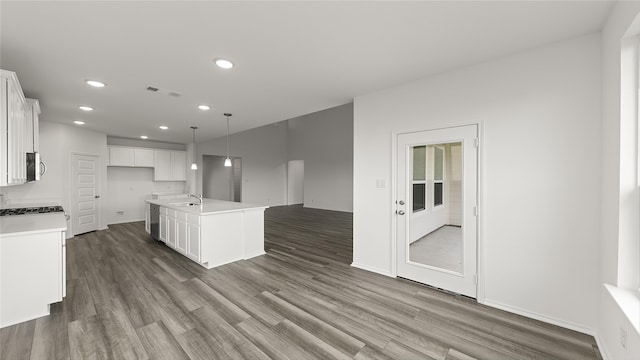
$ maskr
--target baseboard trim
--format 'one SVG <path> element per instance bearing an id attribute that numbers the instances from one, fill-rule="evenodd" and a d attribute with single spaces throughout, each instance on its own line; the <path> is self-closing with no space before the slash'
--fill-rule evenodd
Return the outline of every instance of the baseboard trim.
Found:
<path id="1" fill-rule="evenodd" d="M 389 271 L 371 267 L 353 262 L 351 265 L 353 267 L 364 270 L 372 272 L 389 277 L 395 277 Z"/>
<path id="2" fill-rule="evenodd" d="M 262 251 L 260 252 L 258 252 L 249 254 L 245 254 L 243 259 L 246 260 L 266 254 L 266 252 Z"/>
<path id="3" fill-rule="evenodd" d="M 485 305 L 516 314 L 565 328 L 589 335 L 596 337 L 598 332 L 594 329 L 588 328 L 574 323 L 540 314 L 498 302 L 487 299 L 482 303 Z"/>

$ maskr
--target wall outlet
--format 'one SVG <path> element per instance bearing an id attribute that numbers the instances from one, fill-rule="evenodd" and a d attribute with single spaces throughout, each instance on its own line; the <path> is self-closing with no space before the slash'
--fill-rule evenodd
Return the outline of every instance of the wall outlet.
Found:
<path id="1" fill-rule="evenodd" d="M 120 211 L 116 211 L 116 215 L 118 216 L 122 216 L 124 215 L 124 211 L 122 210 L 118 210 Z"/>
<path id="2" fill-rule="evenodd" d="M 627 343 L 627 330 L 622 327 L 620 327 L 620 343 L 623 348 L 626 349 Z"/>

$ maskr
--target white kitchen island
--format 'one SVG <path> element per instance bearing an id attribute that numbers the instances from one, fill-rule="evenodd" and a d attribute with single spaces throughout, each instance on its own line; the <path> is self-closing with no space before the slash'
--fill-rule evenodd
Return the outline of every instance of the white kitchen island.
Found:
<path id="1" fill-rule="evenodd" d="M 146 200 L 146 215 L 145 227 L 147 232 L 151 234 L 151 204 L 160 206 L 158 240 L 202 266 L 209 269 L 232 262 L 265 254 L 264 249 L 264 212 L 267 206 L 210 199 L 203 199 L 202 204 L 189 205 L 193 203 L 199 203 L 199 199 L 158 199 Z"/>

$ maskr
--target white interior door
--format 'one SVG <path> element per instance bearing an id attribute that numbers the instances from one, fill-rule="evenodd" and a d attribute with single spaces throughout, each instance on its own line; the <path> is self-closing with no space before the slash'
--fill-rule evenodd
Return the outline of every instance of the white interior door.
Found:
<path id="1" fill-rule="evenodd" d="M 397 236 L 397 272 L 399 276 L 475 298 L 477 286 L 477 143 L 478 134 L 477 125 L 464 126 L 403 134 L 397 136 Z"/>
<path id="2" fill-rule="evenodd" d="M 72 192 L 73 210 L 71 215 L 73 222 L 73 233 L 76 235 L 96 230 L 99 228 L 99 207 L 100 197 L 98 193 L 99 189 L 99 156 L 76 154 L 72 154 Z"/>

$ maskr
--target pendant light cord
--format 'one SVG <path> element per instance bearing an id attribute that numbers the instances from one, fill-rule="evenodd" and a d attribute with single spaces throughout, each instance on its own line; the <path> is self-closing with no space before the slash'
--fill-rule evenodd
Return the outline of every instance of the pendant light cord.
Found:
<path id="1" fill-rule="evenodd" d="M 229 122 L 229 117 L 233 115 L 230 113 L 224 113 L 224 116 L 226 116 L 227 124 L 227 144 L 227 160 L 229 160 L 230 159 L 229 154 L 229 135 L 230 131 Z"/>
<path id="2" fill-rule="evenodd" d="M 227 117 L 227 145 L 227 158 L 229 158 L 229 115 L 225 116 Z"/>

